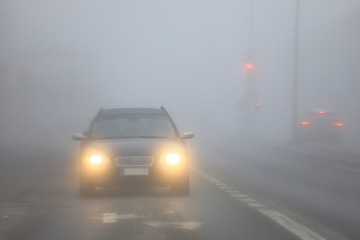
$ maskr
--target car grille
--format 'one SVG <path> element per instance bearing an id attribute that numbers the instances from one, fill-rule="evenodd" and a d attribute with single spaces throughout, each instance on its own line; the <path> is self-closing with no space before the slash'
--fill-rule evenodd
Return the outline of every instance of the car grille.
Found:
<path id="1" fill-rule="evenodd" d="M 115 158 L 117 166 L 151 166 L 153 163 L 153 157 L 147 156 L 128 156 L 124 157 L 117 157 Z"/>

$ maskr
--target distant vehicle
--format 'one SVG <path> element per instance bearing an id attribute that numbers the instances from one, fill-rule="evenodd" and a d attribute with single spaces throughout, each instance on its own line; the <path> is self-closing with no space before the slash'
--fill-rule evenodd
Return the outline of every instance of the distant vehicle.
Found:
<path id="1" fill-rule="evenodd" d="M 129 188 L 146 187 L 166 187 L 170 186 L 175 193 L 182 194 L 189 194 L 189 157 L 185 139 L 194 138 L 193 132 L 185 132 L 183 136 L 180 135 L 174 122 L 163 106 L 159 109 L 151 108 L 123 108 L 100 110 L 85 133 L 77 133 L 73 135 L 72 139 L 82 141 L 80 149 L 80 195 L 84 196 L 91 195 L 97 186 L 106 188 L 117 187 Z"/>
<path id="2" fill-rule="evenodd" d="M 328 143 L 333 146 L 341 146 L 343 141 L 343 123 L 340 121 L 335 112 L 332 112 L 325 109 L 315 109 L 308 112 L 305 117 L 300 123 L 298 134 L 299 134 L 299 139 L 304 142 L 323 142 Z"/>

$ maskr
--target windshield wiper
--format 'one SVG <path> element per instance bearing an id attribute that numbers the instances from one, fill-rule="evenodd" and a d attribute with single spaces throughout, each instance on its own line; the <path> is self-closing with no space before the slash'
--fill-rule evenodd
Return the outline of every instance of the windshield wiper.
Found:
<path id="1" fill-rule="evenodd" d="M 91 138 L 92 140 L 103 139 L 113 139 L 128 138 L 134 138 L 132 137 L 123 137 L 117 136 L 119 137 L 103 137 L 95 138 Z"/>
<path id="2" fill-rule="evenodd" d="M 137 136 L 127 137 L 123 137 L 117 136 L 119 137 L 103 137 L 95 138 L 91 138 L 91 140 L 107 139 L 115 139 L 130 138 L 171 138 L 173 137 L 157 136 Z"/>

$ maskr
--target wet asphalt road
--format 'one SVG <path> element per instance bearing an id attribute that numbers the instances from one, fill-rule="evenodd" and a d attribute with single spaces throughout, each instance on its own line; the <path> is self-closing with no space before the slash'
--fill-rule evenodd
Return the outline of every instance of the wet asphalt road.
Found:
<path id="1" fill-rule="evenodd" d="M 348 153 L 346 157 L 352 156 L 351 161 L 347 161 L 337 154 L 338 162 L 299 157 L 232 142 L 207 143 L 196 140 L 189 142 L 193 161 L 191 171 L 191 192 L 189 196 L 175 196 L 168 188 L 158 189 L 98 189 L 93 197 L 81 198 L 78 193 L 76 154 L 73 147 L 6 146 L 1 149 L 0 176 L 0 239 L 275 239 L 302 239 L 306 240 L 339 239 L 360 239 L 360 171 L 353 155 Z M 330 149 L 323 148 L 318 150 L 328 157 Z"/>

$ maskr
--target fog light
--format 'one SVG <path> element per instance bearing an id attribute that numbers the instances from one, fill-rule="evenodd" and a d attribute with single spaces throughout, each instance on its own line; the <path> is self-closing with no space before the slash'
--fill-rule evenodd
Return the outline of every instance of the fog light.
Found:
<path id="1" fill-rule="evenodd" d="M 169 154 L 166 158 L 167 162 L 174 165 L 178 164 L 180 161 L 180 157 L 176 154 Z"/>

